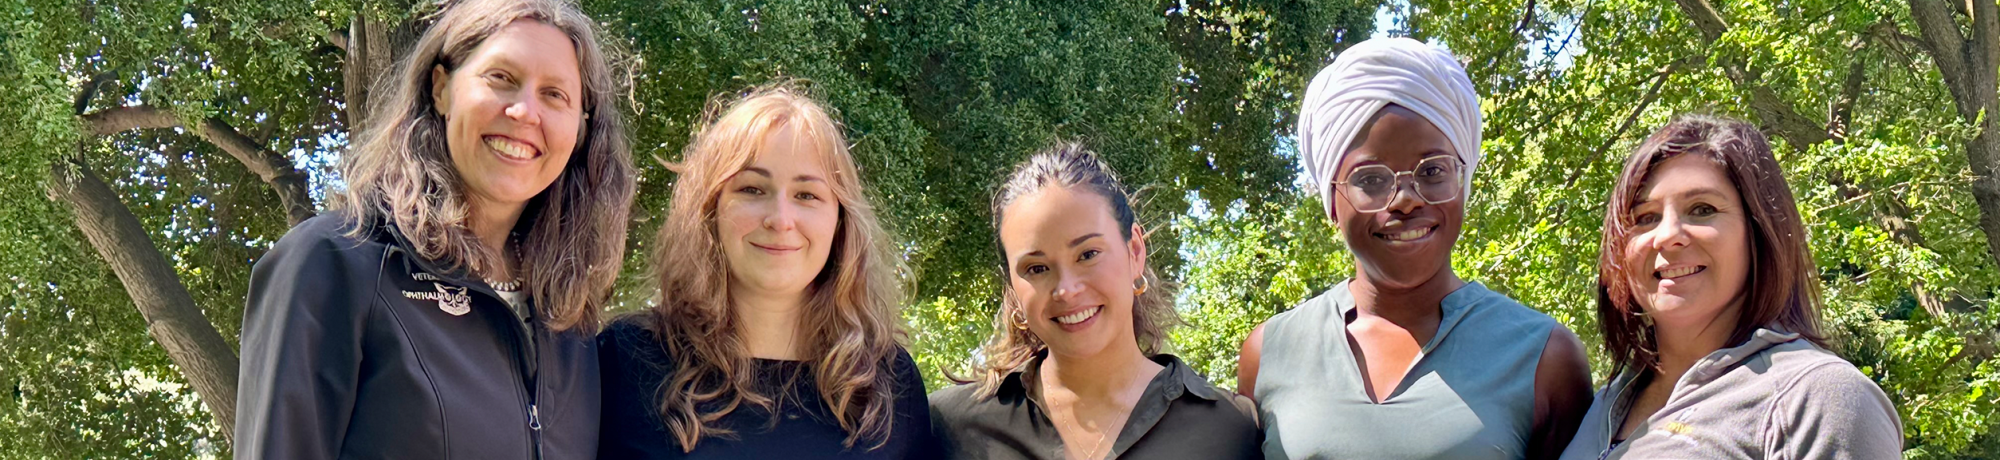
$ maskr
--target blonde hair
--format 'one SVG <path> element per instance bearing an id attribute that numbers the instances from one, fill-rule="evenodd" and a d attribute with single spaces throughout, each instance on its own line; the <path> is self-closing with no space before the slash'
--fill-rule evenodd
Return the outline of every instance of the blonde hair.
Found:
<path id="1" fill-rule="evenodd" d="M 829 184 L 839 205 L 839 221 L 827 264 L 811 286 L 797 335 L 821 396 L 848 435 L 846 447 L 864 439 L 873 441 L 871 449 L 885 444 L 893 416 L 894 365 L 901 331 L 896 310 L 903 297 L 898 275 L 900 264 L 865 192 L 840 126 L 808 95 L 790 83 L 780 83 L 757 88 L 730 105 L 719 99 L 710 102 L 705 119 L 710 120 L 685 150 L 667 217 L 657 236 L 652 262 L 660 286 L 658 304 L 642 316 L 673 362 L 659 389 L 661 418 L 684 450 L 691 452 L 702 438 L 734 434 L 711 424 L 747 403 L 770 411 L 777 403 L 757 390 L 755 370 L 728 293 L 729 262 L 720 250 L 715 222 L 717 201 L 728 178 L 748 167 L 766 138 L 787 129 L 832 169 Z"/>
<path id="2" fill-rule="evenodd" d="M 1002 222 L 1004 208 L 1018 199 L 1049 187 L 1073 187 L 1105 198 L 1125 240 L 1140 236 L 1131 233 L 1137 218 L 1130 192 L 1111 169 L 1096 154 L 1077 143 L 1063 142 L 1037 153 L 1017 166 L 994 195 L 991 210 L 993 228 L 997 236 Z M 996 238 L 995 248 L 1001 253 L 999 272 L 1003 296 L 1002 306 L 995 312 L 992 335 L 982 351 L 984 360 L 975 367 L 980 376 L 977 394 L 983 398 L 993 396 L 1009 374 L 1034 358 L 1047 346 L 1030 331 L 1013 323 L 1009 316 L 1021 307 L 1008 279 L 1011 271 L 1005 256 L 1005 249 Z M 1148 266 L 1141 275 L 1148 288 L 1133 299 L 1133 333 L 1142 354 L 1149 356 L 1162 352 L 1167 344 L 1169 330 L 1180 322 L 1164 281 Z"/>
<path id="3" fill-rule="evenodd" d="M 621 113 L 615 105 L 619 88 L 608 54 L 600 45 L 590 19 L 572 4 L 558 0 L 466 0 L 447 4 L 405 59 L 397 62 L 373 92 L 382 94 L 369 119 L 373 120 L 342 160 L 341 170 L 348 187 L 335 204 L 348 210 L 349 234 L 359 238 L 384 219 L 392 222 L 421 257 L 480 274 L 501 265 L 500 242 L 479 242 L 466 225 L 471 217 L 461 177 L 452 163 L 444 136 L 445 126 L 432 98 L 432 67 L 457 68 L 487 38 L 515 20 L 534 20 L 563 31 L 574 45 L 582 80 L 584 131 L 560 177 L 530 201 L 519 222 L 520 279 L 546 325 L 555 332 L 577 328 L 592 334 L 621 264 L 635 179 Z"/>

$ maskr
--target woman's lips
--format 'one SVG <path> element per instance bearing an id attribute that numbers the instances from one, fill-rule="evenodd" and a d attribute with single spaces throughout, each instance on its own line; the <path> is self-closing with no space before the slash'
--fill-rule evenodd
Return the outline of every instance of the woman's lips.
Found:
<path id="1" fill-rule="evenodd" d="M 759 244 L 751 241 L 750 245 L 764 251 L 772 253 L 786 253 L 796 251 L 801 248 L 797 246 L 774 246 Z"/>

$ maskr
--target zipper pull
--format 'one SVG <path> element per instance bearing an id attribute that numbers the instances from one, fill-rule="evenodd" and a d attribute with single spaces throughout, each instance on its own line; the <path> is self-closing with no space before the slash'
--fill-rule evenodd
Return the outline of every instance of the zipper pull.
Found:
<path id="1" fill-rule="evenodd" d="M 542 425 L 539 419 L 538 408 L 536 404 L 531 403 L 529 406 L 529 429 L 539 432 L 542 428 Z"/>

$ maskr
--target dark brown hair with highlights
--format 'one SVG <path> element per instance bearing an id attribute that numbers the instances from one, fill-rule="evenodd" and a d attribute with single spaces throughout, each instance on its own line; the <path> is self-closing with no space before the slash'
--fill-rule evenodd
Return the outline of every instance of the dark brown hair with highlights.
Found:
<path id="1" fill-rule="evenodd" d="M 1728 344 L 1745 343 L 1758 328 L 1773 326 L 1799 335 L 1822 347 L 1828 346 L 1819 328 L 1820 287 L 1806 232 L 1793 195 L 1764 135 L 1748 122 L 1703 115 L 1685 115 L 1655 132 L 1628 158 L 1610 196 L 1602 232 L 1597 301 L 1600 326 L 1614 377 L 1630 369 L 1654 367 L 1658 361 L 1656 334 L 1646 322 L 1625 275 L 1635 268 L 1622 266 L 1634 221 L 1633 209 L 1651 172 L 1661 163 L 1676 156 L 1695 155 L 1719 165 L 1741 197 L 1748 216 L 1751 262 L 1741 315 Z"/>

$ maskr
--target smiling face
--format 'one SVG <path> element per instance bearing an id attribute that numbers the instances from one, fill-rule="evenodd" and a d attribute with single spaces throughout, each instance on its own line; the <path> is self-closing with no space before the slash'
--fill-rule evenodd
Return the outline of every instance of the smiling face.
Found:
<path id="1" fill-rule="evenodd" d="M 801 296 L 826 266 L 838 229 L 841 209 L 829 182 L 833 177 L 817 153 L 809 151 L 804 142 L 795 143 L 793 130 L 780 125 L 774 129 L 746 167 L 726 180 L 716 203 L 715 223 L 718 240 L 730 270 L 731 291 L 754 295 L 785 298 Z"/>
<path id="2" fill-rule="evenodd" d="M 1451 249 L 1459 236 L 1464 217 L 1464 190 L 1459 191 L 1459 198 L 1439 204 L 1428 204 L 1412 187 L 1404 186 L 1385 210 L 1368 213 L 1359 212 L 1354 204 L 1365 199 L 1350 195 L 1343 185 L 1332 185 L 1338 193 L 1334 205 L 1334 221 L 1341 231 L 1347 246 L 1355 255 L 1364 275 L 1376 286 L 1405 289 L 1420 285 L 1449 269 Z M 1350 149 L 1344 156 L 1337 176 L 1345 180 L 1354 168 L 1380 164 L 1398 172 L 1414 170 L 1427 157 L 1456 157 L 1457 153 L 1444 133 L 1417 113 L 1396 105 L 1386 105 L 1356 137 Z"/>
<path id="3" fill-rule="evenodd" d="M 563 172 L 577 143 L 583 118 L 581 78 L 573 42 L 559 29 L 538 21 L 524 19 L 512 22 L 491 35 L 472 51 L 456 69 L 432 68 L 434 104 L 445 119 L 445 136 L 452 164 L 458 172 L 474 212 L 493 209 L 518 208 L 547 188 Z"/>
<path id="4" fill-rule="evenodd" d="M 1003 208 L 999 237 L 1008 268 L 1007 278 L 1016 304 L 1025 317 L 1029 330 L 1043 341 L 1052 353 L 1076 357 L 1095 356 L 1117 346 L 1137 346 L 1134 329 L 1135 284 L 1144 271 L 1145 242 L 1139 227 L 1121 228 L 1107 198 L 1078 187 L 1050 186 L 1018 198 Z M 1129 241 L 1122 235 L 1129 230 L 1133 236 Z"/>
<path id="5" fill-rule="evenodd" d="M 1719 163 L 1700 155 L 1680 155 L 1658 163 L 1648 176 L 1631 211 L 1633 224 L 1624 248 L 1626 279 L 1638 304 L 1662 327 L 1706 327 L 1720 321 L 1733 323 L 1719 326 L 1733 329 L 1734 311 L 1741 307 L 1751 264 L 1748 218 L 1738 193 Z"/>

